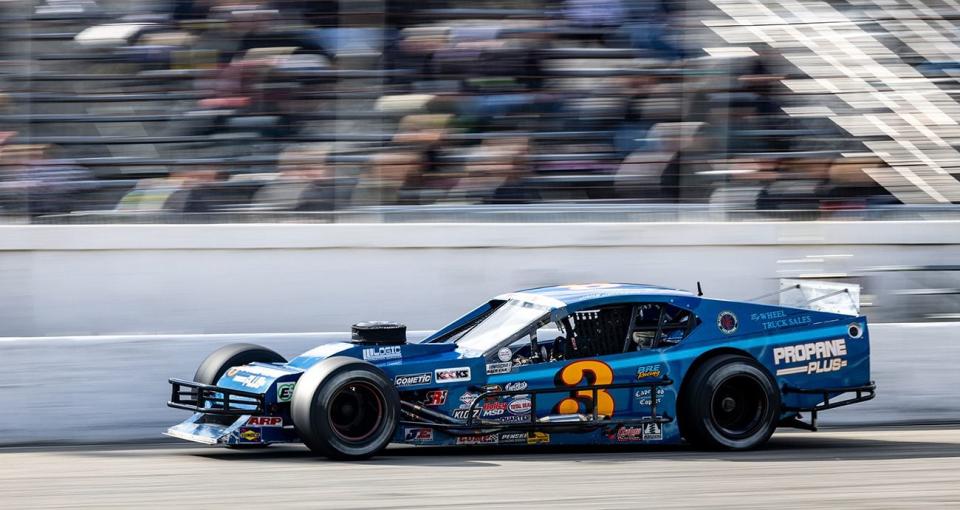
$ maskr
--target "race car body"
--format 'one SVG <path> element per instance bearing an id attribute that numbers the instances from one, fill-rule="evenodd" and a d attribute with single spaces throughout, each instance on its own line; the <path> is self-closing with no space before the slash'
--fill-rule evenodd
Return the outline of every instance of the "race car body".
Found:
<path id="1" fill-rule="evenodd" d="M 589 284 L 534 289 L 498 296 L 416 344 L 406 342 L 404 326 L 388 323 L 356 324 L 350 341 L 322 345 L 287 361 L 269 349 L 243 344 L 225 347 L 204 361 L 193 381 L 173 379 L 170 406 L 195 411 L 188 420 L 168 430 L 168 435 L 209 444 L 254 445 L 302 441 L 318 452 L 337 458 L 370 457 L 391 442 L 422 445 L 668 443 L 685 440 L 707 448 L 746 449 L 763 444 L 778 425 L 814 429 L 818 411 L 872 399 L 875 388 L 869 372 L 869 339 L 866 317 L 814 309 L 709 299 L 685 291 L 635 284 Z"/>

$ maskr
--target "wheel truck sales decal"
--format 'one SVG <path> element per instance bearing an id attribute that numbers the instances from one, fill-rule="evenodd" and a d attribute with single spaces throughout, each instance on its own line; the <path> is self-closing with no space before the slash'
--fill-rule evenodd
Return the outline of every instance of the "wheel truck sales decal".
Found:
<path id="1" fill-rule="evenodd" d="M 837 371 L 847 366 L 847 360 L 841 358 L 847 354 L 845 339 L 835 339 L 773 348 L 774 365 L 801 363 L 797 366 L 778 368 L 776 373 L 778 376 L 796 374 L 811 374 L 831 372 Z"/>

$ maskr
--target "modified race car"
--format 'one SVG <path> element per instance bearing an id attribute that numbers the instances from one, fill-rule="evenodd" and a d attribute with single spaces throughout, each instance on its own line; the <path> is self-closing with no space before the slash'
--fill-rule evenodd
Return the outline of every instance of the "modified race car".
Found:
<path id="1" fill-rule="evenodd" d="M 874 398 L 875 386 L 870 379 L 867 322 L 865 316 L 812 306 L 801 307 L 720 300 L 685 291 L 638 284 L 591 284 L 538 288 L 497 296 L 419 342 L 407 342 L 405 326 L 391 322 L 356 323 L 349 341 L 321 345 L 290 360 L 269 349 L 251 344 L 232 344 L 215 351 L 202 362 L 192 381 L 172 379 L 170 407 L 192 411 L 192 417 L 166 431 L 170 437 L 240 448 L 301 441 L 317 453 L 339 459 L 358 459 L 375 455 L 392 442 L 420 445 L 649 444 L 689 442 L 701 448 L 741 450 L 762 446 L 778 426 L 815 430 L 818 412 Z M 849 291 L 841 289 L 802 302 L 808 305 Z"/>

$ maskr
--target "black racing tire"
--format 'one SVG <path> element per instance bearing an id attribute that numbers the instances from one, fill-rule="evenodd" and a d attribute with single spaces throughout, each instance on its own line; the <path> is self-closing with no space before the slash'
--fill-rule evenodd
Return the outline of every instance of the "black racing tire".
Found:
<path id="1" fill-rule="evenodd" d="M 286 362 L 284 357 L 272 350 L 255 344 L 239 343 L 223 346 L 206 357 L 195 372 L 194 381 L 209 385 L 215 385 L 227 370 L 235 366 L 239 366 L 254 362 L 273 363 L 282 363 Z M 236 445 L 227 445 L 227 449 L 247 450 L 264 448 L 268 445 L 252 444 L 238 444 Z"/>
<path id="2" fill-rule="evenodd" d="M 273 363 L 286 363 L 285 358 L 271 349 L 253 344 L 240 343 L 223 346 L 212 353 L 203 360 L 195 373 L 194 381 L 204 384 L 215 385 L 225 372 L 232 367 L 243 365 L 254 362 Z"/>
<path id="3" fill-rule="evenodd" d="M 391 379 L 381 370 L 368 362 L 346 357 L 332 357 L 322 361 L 307 370 L 301 377 L 294 388 L 291 405 L 291 416 L 296 430 L 303 442 L 313 451 L 337 460 L 358 460 L 376 455 L 391 442 L 399 420 L 399 394 Z"/>
<path id="4" fill-rule="evenodd" d="M 780 411 L 780 393 L 774 380 L 761 364 L 749 357 L 737 355 L 722 355 L 709 359 L 694 372 L 682 392 L 679 417 L 681 433 L 687 441 L 701 448 L 715 450 L 746 450 L 756 448 L 766 443 L 776 428 Z"/>

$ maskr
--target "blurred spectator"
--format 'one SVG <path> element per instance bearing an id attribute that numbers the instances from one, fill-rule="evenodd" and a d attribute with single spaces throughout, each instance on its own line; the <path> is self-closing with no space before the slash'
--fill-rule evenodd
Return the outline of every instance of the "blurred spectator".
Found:
<path id="1" fill-rule="evenodd" d="M 336 185 L 333 169 L 327 164 L 328 148 L 307 146 L 288 148 L 281 153 L 279 160 L 279 175 L 273 180 L 262 187 L 253 197 L 253 207 L 259 211 L 328 211 L 334 209 L 336 197 Z"/>

